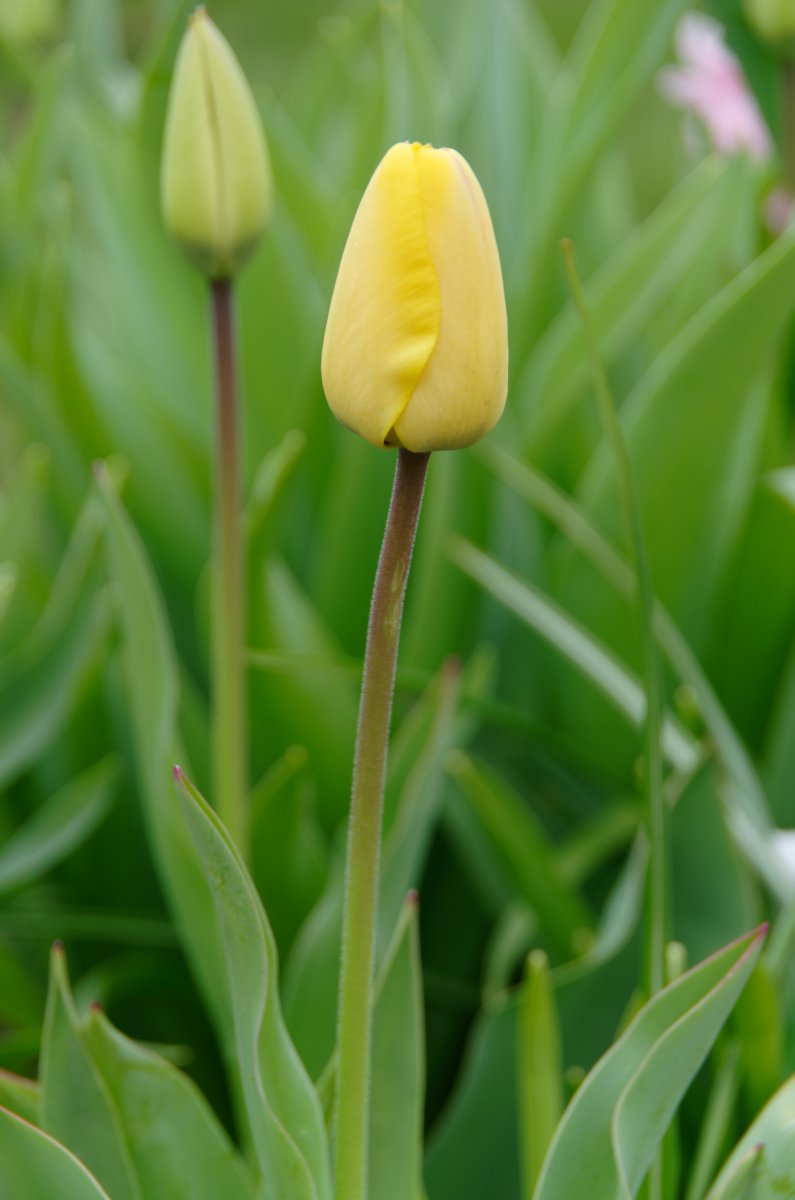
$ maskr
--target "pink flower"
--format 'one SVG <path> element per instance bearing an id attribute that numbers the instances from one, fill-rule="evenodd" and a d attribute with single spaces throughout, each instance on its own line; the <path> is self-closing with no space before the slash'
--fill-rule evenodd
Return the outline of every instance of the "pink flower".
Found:
<path id="1" fill-rule="evenodd" d="M 765 162 L 772 154 L 772 140 L 757 103 L 748 85 L 738 60 L 724 42 L 725 30 L 720 23 L 702 13 L 688 13 L 679 22 L 675 37 L 676 51 L 683 65 L 663 69 L 658 75 L 658 85 L 663 96 L 672 104 L 692 112 L 703 122 L 712 145 L 717 152 L 728 155 L 745 152 L 756 162 Z"/>

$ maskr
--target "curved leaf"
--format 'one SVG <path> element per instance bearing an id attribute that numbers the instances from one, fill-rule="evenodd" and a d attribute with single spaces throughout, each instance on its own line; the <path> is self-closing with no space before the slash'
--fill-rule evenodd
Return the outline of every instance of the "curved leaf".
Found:
<path id="1" fill-rule="evenodd" d="M 219 982 L 233 1025 L 241 1087 L 250 1134 L 267 1195 L 275 1200 L 327 1200 L 331 1194 L 329 1153 L 318 1096 L 287 1033 L 282 1016 L 277 983 L 277 961 L 275 941 L 255 887 L 225 829 L 204 800 L 177 767 L 175 774 L 197 854 L 212 891 L 215 904 L 213 923 L 225 953 Z"/>
<path id="2" fill-rule="evenodd" d="M 169 1063 L 166 1059 L 124 1037 L 96 1010 L 91 1011 L 84 1026 L 84 1039 L 95 1068 L 100 1072 L 128 1146 L 142 1194 L 148 1200 L 170 1200 L 181 1194 L 189 1194 L 193 1200 L 214 1200 L 226 1196 L 241 1200 L 254 1200 L 255 1186 L 241 1159 L 208 1104 L 189 1077 Z"/>
<path id="3" fill-rule="evenodd" d="M 40 1200 L 44 1197 L 56 1197 L 60 1200 L 110 1200 L 107 1194 L 75 1156 L 50 1137 L 5 1109 L 0 1108 L 0 1200 Z"/>
<path id="4" fill-rule="evenodd" d="M 409 896 L 382 968 L 373 1018 L 373 1069 L 371 1089 L 371 1114 L 368 1195 L 379 1200 L 420 1200 L 422 1184 L 423 1119 L 425 1064 L 422 979 L 420 961 L 416 897 Z"/>
<path id="5" fill-rule="evenodd" d="M 795 1193 L 795 1075 L 772 1098 L 737 1145 L 708 1194 L 707 1200 L 742 1200 L 778 1200 Z M 748 1188 L 744 1192 L 742 1184 Z"/>
<path id="6" fill-rule="evenodd" d="M 106 816 L 113 798 L 113 785 L 120 771 L 120 763 L 111 755 L 78 776 L 37 808 L 31 815 L 0 848 L 0 895 L 39 877 L 71 853 L 89 837 Z"/>
<path id="7" fill-rule="evenodd" d="M 43 1129 L 76 1154 L 111 1193 L 113 1200 L 144 1200 L 135 1176 L 128 1147 L 117 1122 L 104 1082 L 95 1068 L 81 1036 L 78 1018 L 69 988 L 65 958 L 62 947 L 56 944 L 51 955 L 49 992 L 42 1043 L 40 1072 L 42 1088 L 41 1113 Z"/>
<path id="8" fill-rule="evenodd" d="M 637 1193 L 678 1104 L 710 1048 L 743 987 L 761 949 L 764 926 L 717 953 L 657 994 L 641 1011 L 623 1035 L 593 1069 L 569 1105 L 548 1154 L 534 1200 L 568 1200 L 577 1195 L 583 1179 L 587 1177 L 592 1194 L 603 1200 L 631 1200 Z"/>

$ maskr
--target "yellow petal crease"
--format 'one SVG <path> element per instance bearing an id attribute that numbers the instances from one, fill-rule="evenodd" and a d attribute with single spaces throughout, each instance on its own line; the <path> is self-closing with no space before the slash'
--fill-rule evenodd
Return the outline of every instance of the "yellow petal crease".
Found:
<path id="1" fill-rule="evenodd" d="M 487 205 L 478 181 L 468 164 L 455 150 L 423 147 L 419 162 L 427 242 L 441 290 L 441 325 L 434 353 L 395 429 L 401 444 L 414 451 L 456 448 L 474 443 L 494 426 L 504 410 L 507 389 L 508 359 L 507 318 L 499 257 Z"/>
<path id="2" fill-rule="evenodd" d="M 420 172 L 421 146 L 399 143 L 386 154 L 368 185 L 356 214 L 342 258 L 328 318 L 321 365 L 324 386 L 331 409 L 339 420 L 379 447 L 394 441 L 396 428 L 431 360 L 439 335 L 441 321 L 440 284 L 429 252 Z"/>

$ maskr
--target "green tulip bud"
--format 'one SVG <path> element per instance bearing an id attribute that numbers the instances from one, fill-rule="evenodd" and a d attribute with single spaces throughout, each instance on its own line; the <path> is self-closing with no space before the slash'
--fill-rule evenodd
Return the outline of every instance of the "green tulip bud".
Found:
<path id="1" fill-rule="evenodd" d="M 212 280 L 229 278 L 242 266 L 263 234 L 271 210 L 272 188 L 268 155 L 259 112 L 238 60 L 202 6 L 192 14 L 178 53 L 168 104 L 161 173 L 161 203 L 166 226 L 191 260 Z"/>
<path id="2" fill-rule="evenodd" d="M 747 19 L 760 38 L 788 57 L 795 57 L 795 0 L 743 0 L 743 5 Z"/>

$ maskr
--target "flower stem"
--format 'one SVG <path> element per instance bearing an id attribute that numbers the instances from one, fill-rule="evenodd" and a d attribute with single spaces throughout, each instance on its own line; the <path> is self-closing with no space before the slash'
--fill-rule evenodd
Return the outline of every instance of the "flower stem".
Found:
<path id="1" fill-rule="evenodd" d="M 241 515 L 241 483 L 237 387 L 234 340 L 234 318 L 232 284 L 228 279 L 211 283 L 211 302 L 216 374 L 216 463 L 213 641 L 213 695 L 212 738 L 215 806 L 245 860 L 247 856 L 246 771 L 247 749 L 243 647 L 245 629 L 243 543 Z"/>
<path id="2" fill-rule="evenodd" d="M 390 720 L 403 603 L 429 457 L 400 448 L 389 512 L 374 585 L 367 637 L 356 744 L 348 838 L 338 1030 L 335 1192 L 336 1200 L 367 1200 L 368 1114 L 375 945 L 382 815 Z"/>

